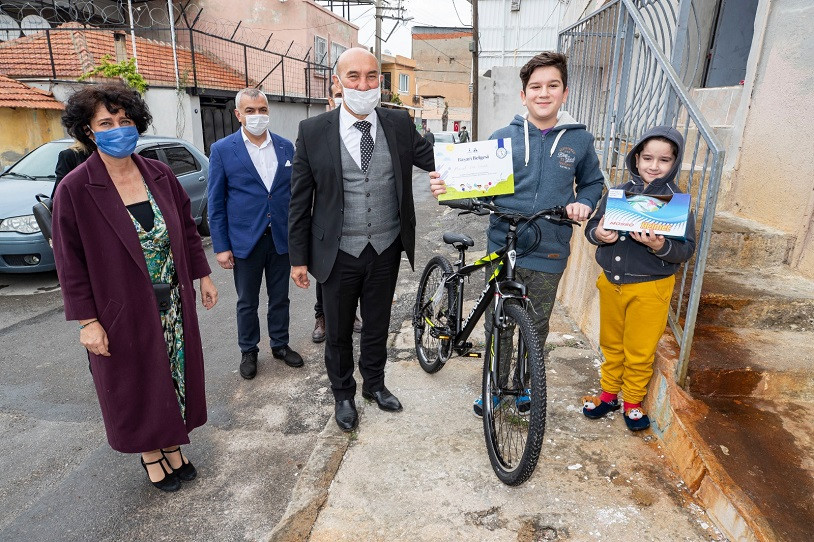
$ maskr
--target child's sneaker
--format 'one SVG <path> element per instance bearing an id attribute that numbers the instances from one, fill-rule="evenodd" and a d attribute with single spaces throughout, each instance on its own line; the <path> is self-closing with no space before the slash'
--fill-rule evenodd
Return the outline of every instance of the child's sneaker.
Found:
<path id="1" fill-rule="evenodd" d="M 638 431 L 646 429 L 651 426 L 649 418 L 640 407 L 635 407 L 625 411 L 624 416 L 625 422 L 629 430 L 634 431 Z"/>
<path id="2" fill-rule="evenodd" d="M 475 416 L 479 418 L 483 418 L 483 406 L 482 395 L 474 401 L 473 406 L 473 411 Z M 492 396 L 493 404 L 493 408 L 497 408 L 499 401 L 498 397 Z"/>
<path id="3" fill-rule="evenodd" d="M 583 414 L 590 419 L 598 419 L 604 416 L 610 412 L 618 410 L 621 406 L 617 398 L 609 402 L 605 402 L 594 396 L 585 396 L 582 398 L 583 404 Z"/>
<path id="4" fill-rule="evenodd" d="M 518 396 L 515 401 L 515 405 L 517 410 L 520 415 L 524 416 L 528 416 L 530 412 L 531 406 L 530 389 L 525 389 L 523 395 Z"/>

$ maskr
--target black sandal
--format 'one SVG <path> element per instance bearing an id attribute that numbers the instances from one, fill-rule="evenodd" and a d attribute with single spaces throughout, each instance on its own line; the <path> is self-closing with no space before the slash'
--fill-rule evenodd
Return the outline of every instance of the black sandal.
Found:
<path id="1" fill-rule="evenodd" d="M 141 463 L 148 476 L 148 480 L 157 488 L 163 491 L 170 492 L 177 491 L 180 487 L 180 480 L 174 471 L 170 468 L 170 472 L 168 473 L 163 463 L 166 460 L 169 468 L 169 463 L 163 455 L 162 452 L 162 457 L 155 461 L 145 462 L 142 456 L 141 458 Z M 156 482 L 150 481 L 147 465 L 152 465 L 154 464 L 159 464 L 165 475 L 162 479 Z"/>
<path id="2" fill-rule="evenodd" d="M 177 473 L 179 478 L 184 481 L 191 481 L 195 479 L 197 475 L 197 471 L 193 465 L 181 452 L 180 445 L 173 450 L 169 450 L 161 449 L 162 453 L 171 467 L 167 454 L 179 453 L 182 463 L 178 469 L 174 469 L 174 472 Z"/>

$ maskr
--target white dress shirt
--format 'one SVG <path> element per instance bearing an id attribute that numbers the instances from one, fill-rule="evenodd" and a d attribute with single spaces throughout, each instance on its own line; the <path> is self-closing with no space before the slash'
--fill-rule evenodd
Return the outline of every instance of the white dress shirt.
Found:
<path id="1" fill-rule="evenodd" d="M 269 132 L 266 130 L 266 138 L 260 146 L 255 145 L 247 136 L 244 129 L 241 126 L 241 133 L 249 155 L 251 160 L 269 193 L 278 167 L 278 162 L 275 149 Z"/>
<path id="2" fill-rule="evenodd" d="M 353 125 L 360 120 L 347 111 L 346 107 L 340 106 L 340 135 L 346 148 L 360 169 L 362 167 L 360 146 L 361 144 L 362 132 Z M 360 119 L 371 123 L 370 134 L 374 142 L 376 141 L 376 135 L 378 120 L 375 110 L 363 119 Z"/>

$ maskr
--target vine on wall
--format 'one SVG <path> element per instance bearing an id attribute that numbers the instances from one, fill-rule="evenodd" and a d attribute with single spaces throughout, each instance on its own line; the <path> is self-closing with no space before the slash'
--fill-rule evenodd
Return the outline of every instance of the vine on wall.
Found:
<path id="1" fill-rule="evenodd" d="M 82 75 L 77 79 L 81 82 L 97 75 L 112 78 L 121 78 L 127 85 L 136 90 L 143 95 L 147 88 L 147 82 L 142 75 L 138 73 L 134 58 L 130 58 L 117 63 L 112 62 L 113 59 L 111 55 L 103 55 L 100 61 L 100 64 Z"/>

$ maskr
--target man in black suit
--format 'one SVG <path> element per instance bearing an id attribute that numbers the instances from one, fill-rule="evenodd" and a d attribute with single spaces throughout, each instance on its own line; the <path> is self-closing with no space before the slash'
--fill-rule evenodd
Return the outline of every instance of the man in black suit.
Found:
<path id="1" fill-rule="evenodd" d="M 383 384 L 392 301 L 403 249 L 413 266 L 415 242 L 415 214 L 412 191 L 412 167 L 434 170 L 433 146 L 421 137 L 406 111 L 379 108 L 381 75 L 375 57 L 363 48 L 351 48 L 339 56 L 333 81 L 343 88 L 343 107 L 300 122 L 293 165 L 289 222 L 289 253 L 294 283 L 303 288 L 309 287 L 308 271 L 322 284 L 326 331 L 325 363 L 335 400 L 335 418 L 342 431 L 352 431 L 357 423 L 352 336 L 356 305 L 361 300 L 361 314 L 364 324 L 361 335 L 359 368 L 364 380 L 362 396 L 388 411 L 401 411 L 402 404 Z"/>

